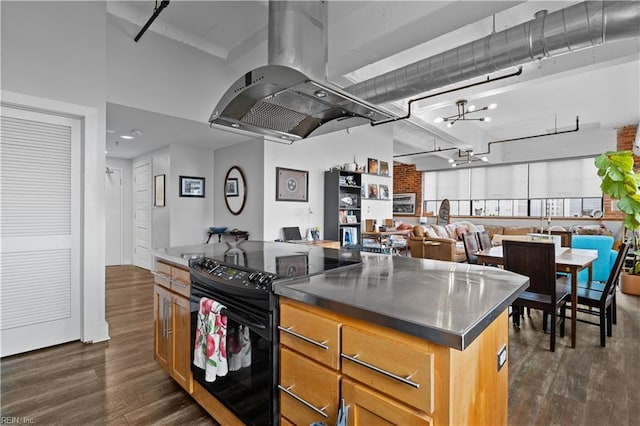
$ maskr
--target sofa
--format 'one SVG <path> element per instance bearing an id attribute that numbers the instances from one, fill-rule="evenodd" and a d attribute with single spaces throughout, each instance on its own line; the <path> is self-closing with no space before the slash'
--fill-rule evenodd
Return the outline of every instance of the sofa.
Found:
<path id="1" fill-rule="evenodd" d="M 423 258 L 457 262 L 462 262 L 467 260 L 461 236 L 467 232 L 475 232 L 484 230 L 488 231 L 491 239 L 496 235 L 526 235 L 537 231 L 536 226 L 508 226 L 486 225 L 477 225 L 467 221 L 461 221 L 443 225 L 417 225 L 413 227 L 409 240 L 409 246 L 412 257 Z"/>

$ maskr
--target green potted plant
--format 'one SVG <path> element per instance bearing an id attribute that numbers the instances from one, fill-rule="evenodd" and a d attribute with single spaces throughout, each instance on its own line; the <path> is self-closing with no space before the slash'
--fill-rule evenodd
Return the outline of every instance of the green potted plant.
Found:
<path id="1" fill-rule="evenodd" d="M 640 227 L 640 193 L 638 189 L 640 182 L 640 176 L 634 172 L 634 159 L 631 151 L 610 151 L 602 154 L 595 159 L 595 164 L 598 170 L 598 174 L 602 180 L 601 187 L 602 191 L 613 199 L 617 199 L 617 208 L 625 214 L 624 224 L 625 230 L 625 239 L 630 233 L 630 238 L 634 255 L 633 264 L 629 271 L 621 275 L 621 292 L 640 295 L 640 251 L 638 247 L 638 231 Z"/>

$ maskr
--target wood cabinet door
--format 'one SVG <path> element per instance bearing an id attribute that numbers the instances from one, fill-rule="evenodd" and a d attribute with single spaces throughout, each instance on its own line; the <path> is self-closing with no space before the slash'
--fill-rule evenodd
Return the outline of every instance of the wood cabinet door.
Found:
<path id="1" fill-rule="evenodd" d="M 424 413 L 415 410 L 399 402 L 386 397 L 365 386 L 360 385 L 345 378 L 342 379 L 342 396 L 346 404 L 349 408 L 348 417 L 348 426 L 367 426 L 390 425 L 413 426 L 425 426 L 433 424 L 432 419 Z"/>
<path id="2" fill-rule="evenodd" d="M 340 374 L 325 367 L 285 347 L 280 348 L 280 386 L 280 410 L 281 416 L 285 417 L 295 425 L 308 425 L 314 422 L 321 421 L 329 425 L 335 424 L 337 416 Z"/>
<path id="3" fill-rule="evenodd" d="M 159 285 L 154 285 L 154 359 L 168 372 L 170 372 L 171 359 L 171 355 L 172 348 L 170 335 L 168 331 L 171 326 L 170 322 L 172 306 L 172 297 L 171 293 Z"/>
<path id="4" fill-rule="evenodd" d="M 190 365 L 191 351 L 193 347 L 191 340 L 190 319 L 190 306 L 189 299 L 175 295 L 173 299 L 172 327 L 169 333 L 172 337 L 172 348 L 173 354 L 171 368 L 171 375 L 187 392 L 192 393 L 193 389 L 193 383 Z"/>

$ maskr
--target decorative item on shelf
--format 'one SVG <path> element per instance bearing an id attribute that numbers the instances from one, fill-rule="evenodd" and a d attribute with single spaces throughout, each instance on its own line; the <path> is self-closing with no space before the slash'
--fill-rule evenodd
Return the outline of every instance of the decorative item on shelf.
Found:
<path id="1" fill-rule="evenodd" d="M 477 108 L 472 104 L 467 107 L 468 101 L 463 99 L 456 102 L 458 113 L 447 117 L 438 117 L 434 119 L 435 123 L 447 122 L 447 127 L 452 127 L 457 121 L 475 121 L 488 122 L 492 120 L 489 116 L 479 117 L 468 117 L 468 115 L 483 111 L 490 110 L 497 108 L 497 104 L 493 103 L 485 107 Z"/>
<path id="2" fill-rule="evenodd" d="M 318 241 L 319 239 L 320 228 L 321 227 L 317 226 L 313 228 L 312 227 L 310 233 L 311 231 L 312 240 L 314 241 Z"/>
<path id="3" fill-rule="evenodd" d="M 389 176 L 389 166 L 388 162 L 380 160 L 379 165 L 380 175 L 387 176 Z"/>
<path id="4" fill-rule="evenodd" d="M 379 194 L 378 193 L 378 184 L 368 184 L 368 198 L 371 199 L 378 199 Z"/>
<path id="5" fill-rule="evenodd" d="M 380 199 L 389 200 L 390 198 L 389 189 L 388 185 L 384 184 L 380 184 L 379 187 L 379 197 Z"/>
<path id="6" fill-rule="evenodd" d="M 340 210 L 339 213 L 339 221 L 342 225 L 343 224 L 347 223 L 347 215 L 345 210 Z"/>
<path id="7" fill-rule="evenodd" d="M 624 239 L 630 234 L 633 250 L 633 260 L 628 272 L 621 274 L 621 291 L 630 294 L 640 295 L 640 251 L 638 247 L 638 232 L 640 228 L 640 194 L 637 183 L 640 178 L 634 171 L 634 160 L 632 151 L 609 151 L 598 156 L 595 160 L 598 176 L 602 178 L 601 188 L 603 193 L 617 200 L 617 208 L 625 214 L 624 225 L 625 231 Z"/>
<path id="8" fill-rule="evenodd" d="M 209 228 L 211 233 L 217 234 L 221 234 L 225 232 L 228 228 L 229 227 L 215 227 L 215 226 Z"/>
<path id="9" fill-rule="evenodd" d="M 376 225 L 376 219 L 365 219 L 365 232 L 374 232 Z"/>
<path id="10" fill-rule="evenodd" d="M 378 174 L 378 161 L 377 159 L 369 158 L 368 161 L 368 173 L 373 174 Z"/>

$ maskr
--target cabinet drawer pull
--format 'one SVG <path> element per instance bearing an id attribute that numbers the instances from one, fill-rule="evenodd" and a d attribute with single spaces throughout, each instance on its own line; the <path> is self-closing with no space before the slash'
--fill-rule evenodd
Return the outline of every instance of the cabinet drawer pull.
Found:
<path id="1" fill-rule="evenodd" d="M 185 284 L 179 281 L 175 280 L 171 280 L 172 285 L 173 284 L 176 284 L 186 289 L 187 288 L 187 284 Z"/>
<path id="2" fill-rule="evenodd" d="M 170 276 L 154 271 L 150 272 L 156 277 L 163 279 L 167 279 L 170 280 Z"/>
<path id="3" fill-rule="evenodd" d="M 278 388 L 290 396 L 322 416 L 328 418 L 328 414 L 324 412 L 328 406 L 320 408 L 316 407 L 299 396 L 290 391 L 294 386 L 283 387 L 282 385 L 278 385 Z"/>
<path id="4" fill-rule="evenodd" d="M 411 381 L 411 375 L 405 376 L 407 377 L 402 377 L 365 362 L 358 359 L 358 354 L 351 356 L 341 353 L 341 357 L 360 365 L 375 371 L 389 377 L 411 386 L 417 389 L 421 386 L 418 383 Z"/>
<path id="5" fill-rule="evenodd" d="M 317 346 L 325 350 L 327 350 L 330 348 L 326 345 L 327 341 L 327 340 L 320 342 L 314 340 L 293 331 L 292 332 L 292 327 L 285 328 L 281 326 L 278 326 L 278 329 L 293 336 L 312 344 Z"/>

